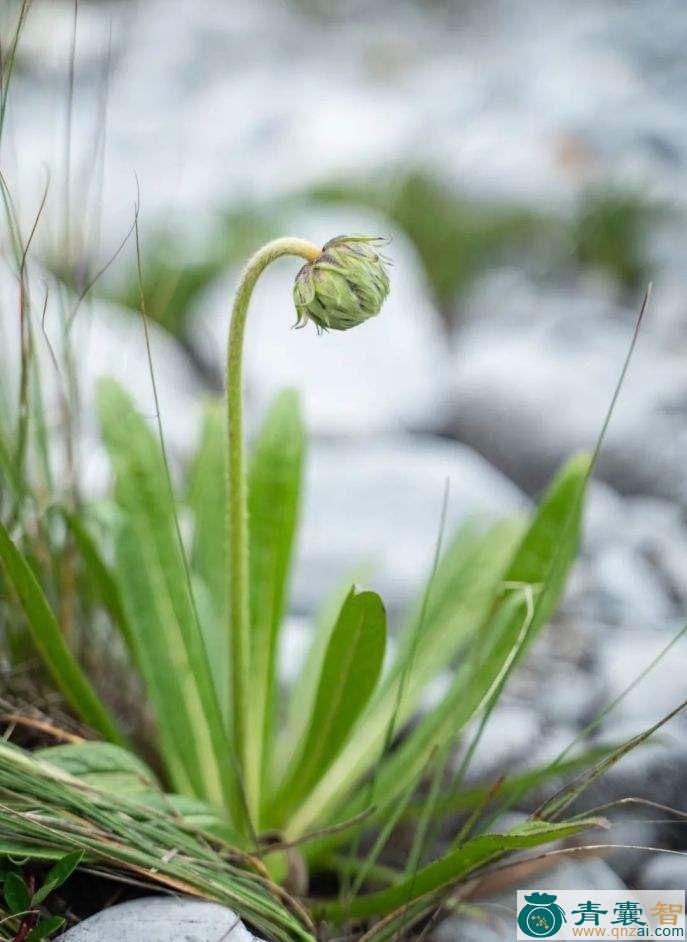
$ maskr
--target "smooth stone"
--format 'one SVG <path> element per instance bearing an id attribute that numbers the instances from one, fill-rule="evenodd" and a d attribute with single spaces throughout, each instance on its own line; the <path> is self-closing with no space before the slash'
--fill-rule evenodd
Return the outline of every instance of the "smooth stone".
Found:
<path id="1" fill-rule="evenodd" d="M 556 467 L 574 451 L 592 449 L 599 433 L 630 342 L 636 311 L 618 305 L 611 294 L 580 284 L 572 288 L 541 285 L 518 273 L 499 271 L 486 277 L 466 305 L 465 328 L 455 334 L 452 433 L 477 449 L 530 493 L 542 487 Z M 687 380 L 684 370 L 683 339 L 667 344 L 660 334 L 661 309 L 653 307 L 617 406 L 598 462 L 598 475 L 624 494 L 642 493 L 687 502 L 687 489 L 682 472 L 687 458 L 686 424 Z"/>
<path id="2" fill-rule="evenodd" d="M 568 729 L 580 727 L 590 720 L 603 704 L 600 700 L 600 685 L 597 677 L 582 671 L 577 664 L 550 665 L 550 659 L 536 687 L 531 693 L 543 718 L 549 723 Z M 546 748 L 537 750 L 537 761 L 542 762 L 552 739 L 548 729 L 541 745 Z M 551 752 L 552 759 L 556 752 Z"/>
<path id="3" fill-rule="evenodd" d="M 646 889 L 673 889 L 684 890 L 687 886 L 687 856 L 671 853 L 658 853 L 648 860 L 639 877 L 639 885 Z"/>
<path id="4" fill-rule="evenodd" d="M 643 816 L 652 815 L 652 810 L 640 807 L 634 811 L 637 817 L 623 817 L 627 809 L 620 808 L 615 814 L 612 808 L 607 814 L 611 824 L 611 829 L 603 834 L 598 842 L 619 845 L 603 853 L 606 861 L 628 886 L 637 886 L 638 874 L 651 855 L 649 848 L 660 847 L 663 843 L 660 827 L 649 820 L 642 820 Z M 596 794 L 590 791 L 596 800 Z"/>
<path id="5" fill-rule="evenodd" d="M 545 881 L 547 886 L 564 890 L 573 890 L 581 888 L 587 888 L 591 890 L 618 890 L 626 888 L 623 881 L 605 859 L 592 857 L 585 859 L 572 859 L 556 865 L 553 870 L 546 873 Z"/>
<path id="6" fill-rule="evenodd" d="M 683 637 L 682 642 L 678 642 L 622 701 L 609 717 L 608 724 L 609 733 L 618 725 L 620 719 L 634 722 L 639 727 L 657 721 L 679 705 L 687 669 L 687 643 Z M 598 641 L 599 660 L 609 702 L 619 696 L 629 683 L 651 664 L 670 642 L 670 633 L 646 630 L 640 633 L 633 632 L 629 638 L 622 631 L 607 633 Z M 661 739 L 679 729 L 679 717 L 665 731 Z"/>
<path id="7" fill-rule="evenodd" d="M 250 933 L 233 911 L 217 904 L 193 900 L 164 897 L 148 897 L 120 904 L 106 909 L 84 921 L 59 937 L 62 942 L 262 942 Z"/>
<path id="8" fill-rule="evenodd" d="M 514 762 L 519 767 L 529 768 L 531 764 L 531 757 L 537 748 L 541 725 L 541 720 L 534 705 L 522 706 L 511 702 L 497 704 L 484 729 L 470 764 L 470 775 L 481 777 L 512 767 Z M 471 742 L 471 733 L 467 734 L 466 742 Z"/>
<path id="9" fill-rule="evenodd" d="M 297 564 L 293 587 L 294 611 L 311 614 L 358 572 L 364 572 L 360 581 L 379 591 L 389 608 L 403 608 L 419 591 L 429 577 L 438 534 L 445 485 L 451 482 L 444 540 L 449 541 L 459 523 L 475 516 L 490 520 L 513 516 L 529 506 L 519 489 L 469 447 L 439 438 L 417 435 L 377 435 L 368 437 L 314 440 L 308 453 Z"/>
<path id="10" fill-rule="evenodd" d="M 629 627 L 634 626 L 647 627 L 669 625 L 675 617 L 676 613 L 657 565 L 627 545 L 617 544 L 598 553 L 593 559 L 594 573 L 604 621 Z"/>

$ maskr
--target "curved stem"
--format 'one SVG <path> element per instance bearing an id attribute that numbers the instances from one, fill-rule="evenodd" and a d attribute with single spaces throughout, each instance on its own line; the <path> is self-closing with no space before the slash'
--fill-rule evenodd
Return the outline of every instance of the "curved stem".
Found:
<path id="1" fill-rule="evenodd" d="M 322 250 L 309 241 L 293 237 L 284 237 L 266 244 L 248 262 L 241 276 L 232 311 L 227 350 L 227 469 L 228 491 L 226 531 L 227 535 L 229 572 L 228 585 L 228 605 L 230 640 L 231 711 L 230 721 L 235 751 L 243 770 L 248 807 L 254 818 L 258 814 L 260 785 L 250 767 L 257 764 L 249 745 L 250 740 L 246 733 L 248 718 L 248 683 L 250 667 L 250 637 L 248 524 L 243 422 L 243 348 L 245 327 L 250 299 L 259 276 L 272 261 L 283 256 L 297 256 L 313 262 Z"/>

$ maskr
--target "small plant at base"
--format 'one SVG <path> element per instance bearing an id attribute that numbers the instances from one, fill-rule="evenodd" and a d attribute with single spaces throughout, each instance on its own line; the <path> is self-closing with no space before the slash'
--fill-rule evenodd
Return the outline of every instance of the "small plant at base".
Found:
<path id="1" fill-rule="evenodd" d="M 50 895 L 62 885 L 71 875 L 83 858 L 81 850 L 64 855 L 54 863 L 39 884 L 33 874 L 26 876 L 17 865 L 10 860 L 4 861 L 0 860 L 0 881 L 3 886 L 4 909 L 8 915 L 0 921 L 11 934 L 9 938 L 14 942 L 37 942 L 48 939 L 64 925 L 65 920 L 62 916 L 46 915 L 42 910 L 43 905 Z"/>

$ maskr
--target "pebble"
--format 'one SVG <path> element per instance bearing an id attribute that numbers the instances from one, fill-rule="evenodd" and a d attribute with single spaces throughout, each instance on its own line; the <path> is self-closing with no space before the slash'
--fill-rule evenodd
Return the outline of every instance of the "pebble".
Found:
<path id="1" fill-rule="evenodd" d="M 193 900 L 158 897 L 148 897 L 116 905 L 106 909 L 84 921 L 60 936 L 61 942 L 262 942 L 249 932 L 234 912 L 217 904 Z"/>

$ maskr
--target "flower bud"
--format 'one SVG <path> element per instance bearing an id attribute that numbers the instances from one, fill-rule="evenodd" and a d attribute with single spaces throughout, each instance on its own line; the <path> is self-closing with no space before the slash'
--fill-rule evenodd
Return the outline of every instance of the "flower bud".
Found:
<path id="1" fill-rule="evenodd" d="M 388 260 L 377 251 L 383 240 L 375 237 L 359 236 L 339 236 L 326 243 L 321 253 L 315 260 L 304 265 L 298 273 L 294 287 L 294 300 L 298 316 L 296 327 L 302 327 L 311 319 L 319 330 L 347 330 L 378 314 L 389 291 L 389 280 L 386 268 Z"/>

